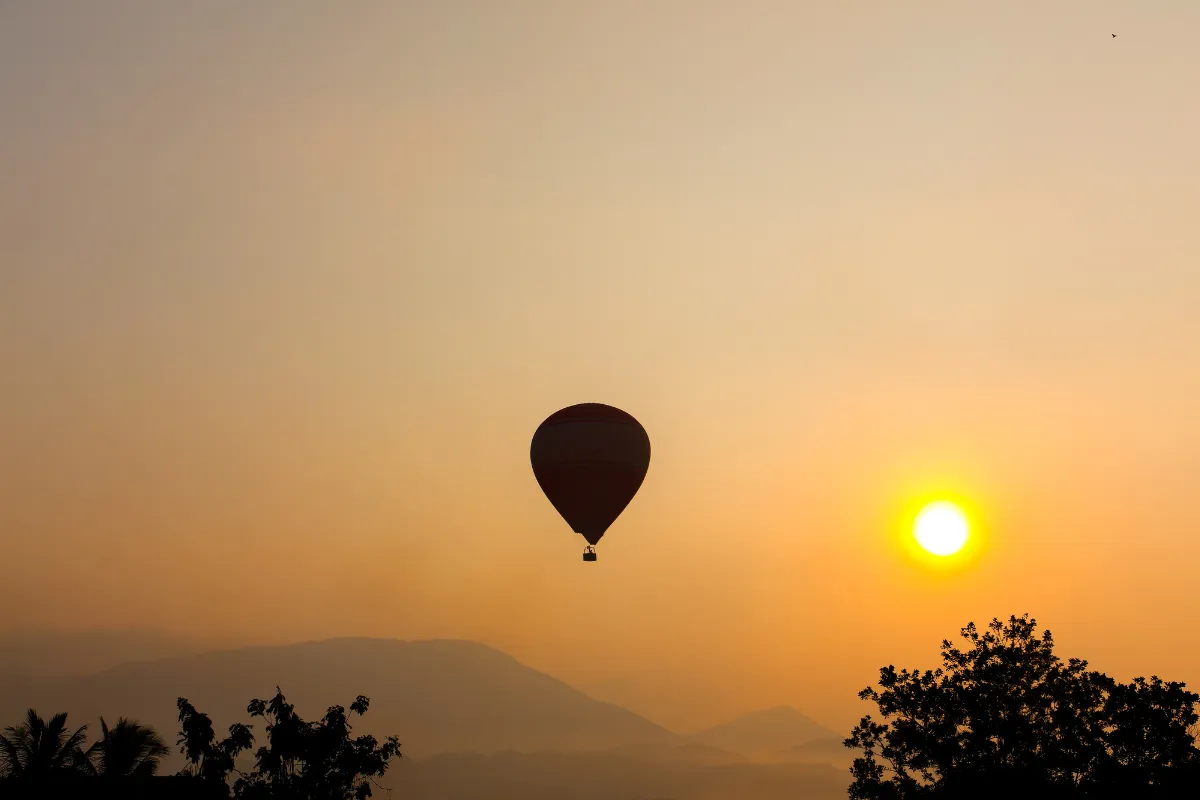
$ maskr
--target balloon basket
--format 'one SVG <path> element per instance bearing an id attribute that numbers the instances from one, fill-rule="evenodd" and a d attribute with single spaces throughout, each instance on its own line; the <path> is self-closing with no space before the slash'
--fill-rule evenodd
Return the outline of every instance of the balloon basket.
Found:
<path id="1" fill-rule="evenodd" d="M 585 550 L 582 557 L 583 561 L 588 562 L 595 562 L 597 559 L 595 548 L 589 545 Z"/>

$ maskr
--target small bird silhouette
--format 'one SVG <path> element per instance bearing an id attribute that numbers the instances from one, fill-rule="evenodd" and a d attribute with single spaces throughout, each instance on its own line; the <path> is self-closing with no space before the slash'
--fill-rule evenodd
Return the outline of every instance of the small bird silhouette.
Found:
<path id="1" fill-rule="evenodd" d="M 1112 35 L 1112 38 L 1116 38 L 1116 34 L 1115 33 L 1110 35 Z"/>

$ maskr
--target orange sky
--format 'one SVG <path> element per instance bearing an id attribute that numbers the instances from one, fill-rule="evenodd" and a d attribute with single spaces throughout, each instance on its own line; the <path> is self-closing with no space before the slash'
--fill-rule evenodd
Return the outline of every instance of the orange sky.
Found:
<path id="1" fill-rule="evenodd" d="M 969 621 L 1028 611 L 1055 631 L 1062 649 L 1122 678 L 1147 672 L 1200 683 L 1200 652 L 1185 634 L 1196 620 L 1200 458 L 1200 104 L 1200 5 L 1166 0 L 1019 2 L 457 2 L 332 5 L 309 0 L 188 4 L 20 0 L 0 5 L 0 571 L 6 596 L 32 599 L 5 627 L 149 626 L 186 634 L 274 641 L 353 634 L 480 639 L 592 692 L 684 730 L 760 706 L 791 702 L 829 724 L 846 724 L 868 709 L 853 697 L 885 663 L 933 667 L 939 641 Z M 604 539 L 595 566 L 541 494 L 528 465 L 529 436 L 550 411 L 589 400 L 630 411 L 650 432 L 654 457 L 642 491 Z M 970 498 L 987 538 L 970 568 L 936 573 L 906 559 L 895 537 L 911 498 L 941 489 Z"/>

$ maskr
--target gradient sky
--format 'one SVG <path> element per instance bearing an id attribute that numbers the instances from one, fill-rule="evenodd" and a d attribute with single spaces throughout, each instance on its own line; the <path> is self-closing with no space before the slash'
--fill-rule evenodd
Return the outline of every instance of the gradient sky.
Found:
<path id="1" fill-rule="evenodd" d="M 844 2 L 668 0 L 418 2 L 6 0 L 0 6 L 0 564 L 11 627 L 146 627 L 197 636 L 276 642 L 339 635 L 473 638 L 680 730 L 786 702 L 839 726 L 870 710 L 853 696 L 887 663 L 934 667 L 938 642 L 969 621 L 1028 611 L 1055 632 L 1061 649 L 1121 678 L 1150 673 L 1200 684 L 1195 568 L 1200 553 L 1200 179 L 1200 5 L 1190 0 Z M 650 432 L 654 458 L 641 492 L 602 542 L 595 566 L 542 495 L 528 465 L 529 436 L 549 412 L 590 400 L 630 411 Z M 897 538 L 914 501 L 941 491 L 969 499 L 983 544 L 973 562 L 937 572 L 907 558 Z"/>

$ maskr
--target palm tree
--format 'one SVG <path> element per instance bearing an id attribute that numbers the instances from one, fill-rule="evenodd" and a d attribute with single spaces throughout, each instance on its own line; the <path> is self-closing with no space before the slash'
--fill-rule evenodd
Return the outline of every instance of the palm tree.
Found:
<path id="1" fill-rule="evenodd" d="M 154 776 L 162 758 L 169 754 L 169 750 L 155 730 L 123 717 L 110 729 L 101 716 L 102 737 L 88 749 L 86 756 L 90 771 L 99 776 L 113 778 L 140 778 Z"/>
<path id="2" fill-rule="evenodd" d="M 0 762 L 3 768 L 3 773 L 13 778 L 38 781 L 57 773 L 85 770 L 87 761 L 82 749 L 85 740 L 86 724 L 71 734 L 66 727 L 67 713 L 59 713 L 46 722 L 32 708 L 27 711 L 25 722 L 19 725 L 7 727 L 0 739 Z"/>

